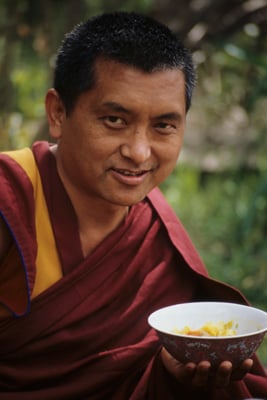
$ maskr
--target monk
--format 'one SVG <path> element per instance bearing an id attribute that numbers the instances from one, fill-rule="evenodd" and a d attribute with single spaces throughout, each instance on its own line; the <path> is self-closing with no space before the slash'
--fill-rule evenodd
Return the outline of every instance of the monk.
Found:
<path id="1" fill-rule="evenodd" d="M 267 396 L 267 380 L 262 366 L 256 356 L 246 360 L 235 370 L 227 359 L 213 373 L 209 361 L 184 364 L 172 357 L 162 346 L 157 335 L 146 321 L 150 313 L 163 306 L 191 301 L 220 300 L 246 304 L 246 300 L 238 290 L 211 279 L 182 225 L 157 188 L 174 170 L 182 145 L 187 112 L 190 107 L 195 78 L 195 72 L 191 54 L 168 28 L 147 17 L 133 13 L 118 12 L 97 16 L 76 26 L 65 38 L 58 52 L 53 86 L 46 94 L 45 104 L 51 142 L 35 142 L 32 147 L 1 153 L 0 158 L 0 263 L 0 396 L 1 400 L 153 400 L 192 399 L 235 400 Z"/>

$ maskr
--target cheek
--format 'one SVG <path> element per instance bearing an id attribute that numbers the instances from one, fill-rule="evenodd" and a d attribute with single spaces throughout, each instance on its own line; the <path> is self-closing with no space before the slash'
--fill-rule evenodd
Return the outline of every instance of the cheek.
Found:
<path id="1" fill-rule="evenodd" d="M 161 159 L 161 169 L 160 167 L 159 172 L 158 179 L 160 180 L 160 184 L 162 182 L 172 173 L 176 166 L 179 155 L 179 150 L 174 151 L 172 147 L 171 149 L 165 151 L 164 156 L 165 157 Z"/>
<path id="2" fill-rule="evenodd" d="M 163 179 L 167 178 L 173 171 L 175 168 L 177 164 L 177 162 L 178 156 L 172 159 L 167 162 L 166 161 L 166 165 L 164 169 L 164 177 Z"/>
<path id="3" fill-rule="evenodd" d="M 182 141 L 178 141 L 180 142 L 175 142 L 171 144 L 162 151 L 162 161 L 163 159 L 166 166 L 167 167 L 172 168 L 176 165 L 181 149 L 182 145 Z"/>

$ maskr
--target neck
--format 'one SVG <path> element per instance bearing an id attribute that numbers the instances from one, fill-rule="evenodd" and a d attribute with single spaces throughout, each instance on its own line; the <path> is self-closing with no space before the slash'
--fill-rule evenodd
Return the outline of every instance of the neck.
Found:
<path id="1" fill-rule="evenodd" d="M 93 198 L 85 194 L 77 193 L 77 191 L 67 185 L 63 183 L 73 205 L 78 221 L 81 244 L 84 256 L 89 255 L 95 248 L 103 240 L 118 227 L 127 216 L 130 208 L 126 206 L 120 206 L 112 204 L 98 198 Z"/>
<path id="2" fill-rule="evenodd" d="M 99 213 L 95 208 L 90 207 L 90 211 L 88 213 L 87 211 L 83 212 L 79 209 L 76 209 L 76 213 L 78 217 L 79 225 L 79 230 L 82 249 L 85 257 L 91 253 L 95 248 L 99 244 L 122 223 L 126 217 L 128 213 L 128 208 L 125 207 L 118 210 L 108 210 L 102 208 Z M 88 204 L 87 209 L 88 211 Z"/>
<path id="3" fill-rule="evenodd" d="M 68 180 L 64 179 L 58 165 L 58 172 L 67 193 L 71 201 L 77 217 L 78 221 L 81 244 L 84 256 L 89 255 L 100 242 L 120 225 L 127 215 L 129 211 L 129 206 L 121 206 L 109 203 L 103 199 L 91 196 L 84 191 L 80 190 Z M 56 158 L 57 146 L 53 146 L 51 149 Z"/>

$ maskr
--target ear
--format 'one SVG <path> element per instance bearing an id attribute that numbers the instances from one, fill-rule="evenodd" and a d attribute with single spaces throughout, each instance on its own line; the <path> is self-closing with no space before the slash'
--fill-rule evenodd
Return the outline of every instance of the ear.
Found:
<path id="1" fill-rule="evenodd" d="M 61 137 L 62 129 L 62 125 L 66 117 L 66 113 L 64 105 L 57 91 L 53 88 L 49 89 L 46 95 L 45 102 L 46 114 L 49 126 L 50 136 L 55 139 L 59 139 Z"/>

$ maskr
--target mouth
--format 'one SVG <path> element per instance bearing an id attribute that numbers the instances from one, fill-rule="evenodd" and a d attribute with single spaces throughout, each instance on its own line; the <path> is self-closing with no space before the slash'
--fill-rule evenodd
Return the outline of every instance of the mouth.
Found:
<path id="1" fill-rule="evenodd" d="M 151 169 L 143 170 L 131 170 L 127 169 L 111 168 L 111 172 L 114 179 L 120 183 L 129 186 L 138 186 L 142 184 L 147 180 L 148 176 L 152 171 Z"/>
<path id="2" fill-rule="evenodd" d="M 136 177 L 141 176 L 149 172 L 148 170 L 142 170 L 136 171 L 121 169 L 114 169 L 114 171 L 125 176 L 131 176 Z"/>

